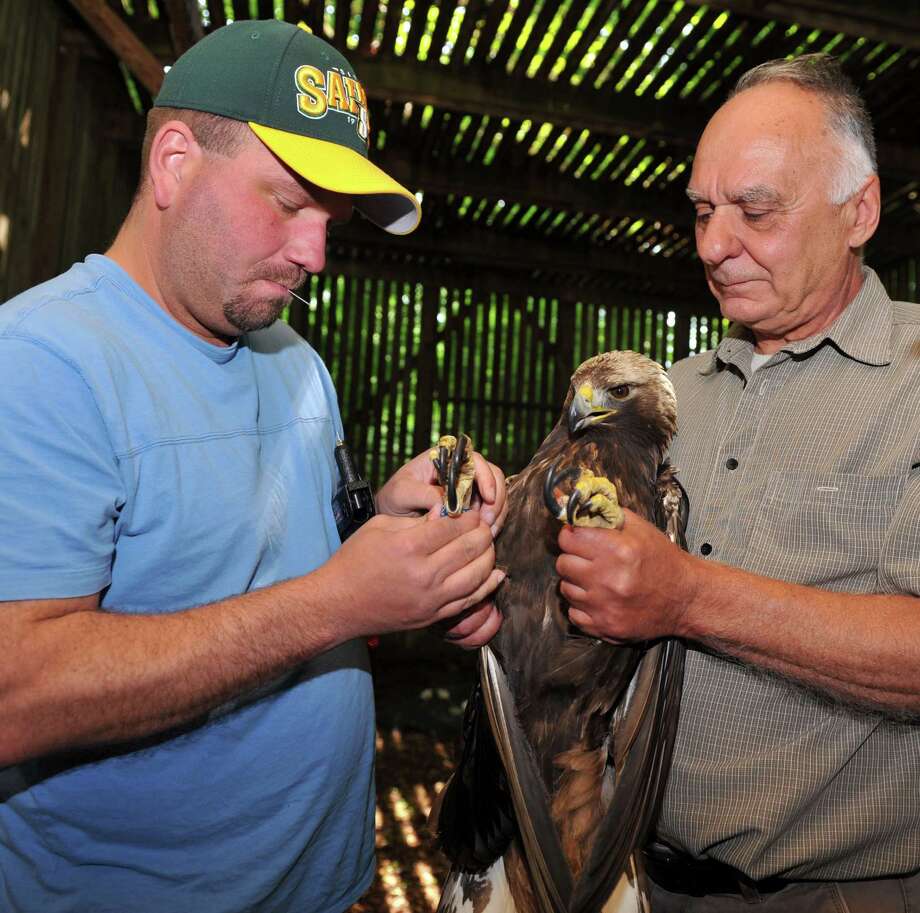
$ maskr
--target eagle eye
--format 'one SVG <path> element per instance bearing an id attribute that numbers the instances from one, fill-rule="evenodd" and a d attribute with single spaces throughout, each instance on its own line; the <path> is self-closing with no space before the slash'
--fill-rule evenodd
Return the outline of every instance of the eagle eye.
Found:
<path id="1" fill-rule="evenodd" d="M 621 384 L 611 388 L 611 393 L 615 399 L 622 400 L 628 397 L 631 387 L 627 384 Z"/>

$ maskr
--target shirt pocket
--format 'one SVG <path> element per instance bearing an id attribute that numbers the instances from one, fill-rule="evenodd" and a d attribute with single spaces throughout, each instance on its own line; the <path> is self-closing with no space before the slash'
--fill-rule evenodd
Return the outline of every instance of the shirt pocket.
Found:
<path id="1" fill-rule="evenodd" d="M 844 473 L 773 471 L 769 476 L 767 486 L 755 517 L 749 542 L 749 570 L 778 579 L 835 590 L 868 592 L 876 589 L 880 549 L 903 488 L 904 478 L 899 476 L 868 477 Z"/>

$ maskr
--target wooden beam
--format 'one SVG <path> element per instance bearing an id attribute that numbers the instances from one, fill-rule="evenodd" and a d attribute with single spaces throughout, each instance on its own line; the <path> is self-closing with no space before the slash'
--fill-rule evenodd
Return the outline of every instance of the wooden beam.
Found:
<path id="1" fill-rule="evenodd" d="M 559 175 L 550 175 L 538 167 L 493 166 L 488 172 L 458 163 L 440 164 L 427 160 L 412 164 L 398 151 L 389 146 L 384 152 L 373 154 L 374 162 L 410 189 L 440 196 L 453 194 L 543 206 L 564 211 L 619 217 L 628 216 L 673 226 L 689 235 L 693 229 L 693 212 L 685 198 L 682 187 L 669 191 L 636 189 L 608 182 L 592 182 Z M 920 226 L 895 224 L 884 216 L 876 236 L 870 241 L 868 263 L 883 265 L 910 255 L 920 255 Z M 131 110 L 110 110 L 106 119 L 106 136 L 110 139 L 136 148 L 139 153 L 144 131 L 144 118 Z"/>
<path id="2" fill-rule="evenodd" d="M 606 182 L 593 182 L 557 175 L 547 175 L 543 169 L 532 165 L 526 168 L 508 167 L 486 171 L 468 167 L 463 163 L 438 164 L 427 160 L 414 165 L 392 147 L 374 156 L 375 162 L 407 186 L 437 195 L 460 194 L 487 199 L 500 199 L 538 205 L 571 212 L 596 213 L 612 216 L 630 216 L 672 225 L 689 233 L 692 229 L 692 210 L 685 204 L 682 190 L 666 191 L 629 188 Z M 880 268 L 907 257 L 920 256 L 920 225 L 895 223 L 883 217 L 878 232 L 868 245 L 867 258 L 869 265 Z M 140 149 L 144 128 L 144 118 L 129 110 L 110 110 L 106 119 L 106 135 L 110 140 Z M 81 53 L 91 53 L 90 40 L 72 29 L 62 39 L 79 46 Z"/>
<path id="3" fill-rule="evenodd" d="M 587 273 L 638 277 L 664 285 L 691 288 L 703 282 L 702 270 L 696 262 L 643 254 L 622 252 L 612 248 L 535 238 L 510 237 L 503 233 L 471 227 L 458 227 L 454 232 L 421 229 L 407 236 L 388 236 L 362 220 L 353 222 L 339 230 L 333 240 L 365 246 L 377 246 L 384 242 L 391 250 L 477 266 L 497 266 L 525 271 L 529 274 Z"/>
<path id="4" fill-rule="evenodd" d="M 104 0 L 69 0 L 99 37 L 131 71 L 152 96 L 156 96 L 162 83 L 164 74 L 163 66 L 141 41 L 136 36 L 120 16 L 112 10 Z"/>
<path id="5" fill-rule="evenodd" d="M 688 152 L 692 152 L 708 120 L 717 108 L 719 103 L 703 105 L 690 101 L 655 100 L 601 90 L 576 89 L 565 84 L 544 82 L 534 86 L 534 81 L 508 75 L 505 71 L 480 70 L 473 76 L 455 72 L 446 67 L 426 65 L 403 60 L 388 60 L 367 57 L 358 59 L 357 68 L 369 97 L 398 103 L 429 104 L 438 109 L 496 117 L 551 123 L 577 131 L 587 129 L 598 135 L 618 137 L 623 134 L 668 142 Z M 882 171 L 911 175 L 920 174 L 920 151 L 908 145 L 881 140 L 877 143 L 879 166 Z"/>
<path id="6" fill-rule="evenodd" d="M 462 161 L 458 162 L 428 159 L 410 164 L 399 148 L 389 149 L 373 156 L 375 163 L 409 188 L 439 195 L 452 194 L 535 205 L 576 213 L 628 216 L 678 226 L 688 231 L 692 228 L 693 211 L 683 191 L 683 185 L 667 191 L 624 186 L 607 180 L 578 179 L 551 171 L 537 161 L 522 168 L 512 163 L 487 169 L 471 167 Z"/>
<path id="7" fill-rule="evenodd" d="M 704 284 L 699 296 L 668 296 L 654 291 L 634 290 L 617 286 L 609 277 L 582 277 L 587 280 L 579 287 L 568 281 L 541 280 L 537 282 L 529 281 L 516 271 L 497 268 L 482 268 L 472 272 L 466 269 L 382 259 L 369 259 L 365 250 L 354 255 L 334 248 L 327 257 L 324 273 L 358 278 L 421 283 L 426 286 L 452 288 L 469 288 L 481 294 L 509 295 L 554 298 L 568 302 L 583 301 L 610 307 L 641 308 L 663 313 L 673 311 L 679 316 L 713 315 L 719 309 Z"/>
<path id="8" fill-rule="evenodd" d="M 358 72 L 369 97 L 405 103 L 424 104 L 459 112 L 553 123 L 577 131 L 588 129 L 600 135 L 618 136 L 625 132 L 633 136 L 663 139 L 688 147 L 694 145 L 710 114 L 718 107 L 633 97 L 606 91 L 576 89 L 565 83 L 542 82 L 537 86 L 534 81 L 509 75 L 503 70 L 483 68 L 474 75 L 455 72 L 446 67 L 425 65 L 402 60 L 385 60 L 367 57 L 356 62 Z"/>
<path id="9" fill-rule="evenodd" d="M 204 36 L 201 17 L 196 0 L 165 0 L 169 23 L 169 30 L 176 59 Z"/>
<path id="10" fill-rule="evenodd" d="M 743 16 L 768 20 L 778 20 L 832 33 L 839 32 L 901 47 L 920 49 L 920 4 L 915 0 L 901 0 L 896 5 L 885 0 L 876 0 L 872 3 L 848 0 L 797 0 L 793 3 L 786 0 L 687 0 L 689 5 L 721 9 Z"/>
<path id="11" fill-rule="evenodd" d="M 359 222 L 331 239 L 327 271 L 359 276 L 385 278 L 476 288 L 489 292 L 537 295 L 602 303 L 612 301 L 686 315 L 708 314 L 715 308 L 703 277 L 702 265 L 697 262 L 672 261 L 640 255 L 632 259 L 638 262 L 633 269 L 625 268 L 622 255 L 607 256 L 602 249 L 592 252 L 535 241 L 508 238 L 491 232 L 473 232 L 466 235 L 466 245 L 445 237 L 437 242 L 393 238 Z M 866 263 L 878 271 L 902 259 L 920 256 L 920 225 L 893 225 L 887 230 L 883 225 L 868 247 Z M 637 292 L 625 286 L 630 284 L 643 286 Z M 546 274 L 530 278 L 538 268 Z M 443 262 L 451 254 L 453 266 Z M 607 261 L 598 267 L 599 258 Z"/>

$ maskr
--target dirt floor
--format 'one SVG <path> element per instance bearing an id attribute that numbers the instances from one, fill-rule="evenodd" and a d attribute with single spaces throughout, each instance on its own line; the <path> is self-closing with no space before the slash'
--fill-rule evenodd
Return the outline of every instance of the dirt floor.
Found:
<path id="1" fill-rule="evenodd" d="M 432 800 L 450 774 L 457 751 L 464 704 L 475 677 L 475 655 L 450 646 L 432 634 L 422 633 L 384 639 L 372 653 L 378 720 L 377 753 L 377 876 L 371 888 L 348 913 L 425 913 L 436 910 L 442 878 L 447 872 L 446 862 L 435 847 L 426 822 Z"/>

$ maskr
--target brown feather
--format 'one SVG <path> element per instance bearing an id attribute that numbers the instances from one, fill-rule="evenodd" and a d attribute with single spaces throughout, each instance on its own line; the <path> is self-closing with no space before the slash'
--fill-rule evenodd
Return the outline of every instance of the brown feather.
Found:
<path id="1" fill-rule="evenodd" d="M 496 562 L 510 573 L 495 599 L 505 621 L 490 646 L 502 666 L 514 697 L 514 712 L 529 743 L 544 786 L 529 797 L 527 809 L 549 796 L 550 812 L 572 875 L 579 879 L 566 902 L 570 911 L 590 913 L 600 910 L 633 851 L 654 823 L 669 761 L 682 673 L 682 646 L 650 651 L 647 644 L 614 646 L 588 637 L 569 623 L 555 568 L 559 521 L 550 515 L 543 502 L 543 484 L 551 468 L 583 467 L 616 483 L 620 503 L 673 535 L 686 516 L 674 518 L 676 482 L 672 471 L 661 471 L 676 424 L 676 404 L 671 384 L 660 366 L 633 352 L 611 352 L 594 357 L 577 368 L 560 418 L 531 461 L 510 485 L 508 519 L 496 545 Z M 576 393 L 590 385 L 611 413 L 578 433 L 570 434 L 568 416 Z M 528 886 L 518 882 L 537 875 L 529 858 L 519 865 L 521 848 L 516 839 L 506 856 L 506 872 L 514 896 L 534 900 Z M 596 838 L 610 844 L 609 859 Z M 495 731 L 498 742 L 508 739 L 507 733 Z M 640 679 L 630 688 L 644 658 Z M 625 399 L 613 394 L 629 387 Z"/>

